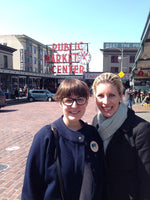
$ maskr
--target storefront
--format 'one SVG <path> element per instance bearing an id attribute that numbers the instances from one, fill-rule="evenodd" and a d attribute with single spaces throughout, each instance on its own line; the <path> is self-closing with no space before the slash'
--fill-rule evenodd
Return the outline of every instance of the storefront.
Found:
<path id="1" fill-rule="evenodd" d="M 55 90 L 55 85 L 57 82 L 56 77 L 54 77 L 54 75 L 43 74 L 37 73 L 26 72 L 18 70 L 2 69 L 0 69 L 0 86 L 3 91 L 7 94 L 7 98 L 14 98 L 15 96 L 15 90 L 21 91 L 23 96 L 24 91 L 27 87 L 29 89 L 36 88 L 46 88 L 53 91 Z"/>
<path id="2" fill-rule="evenodd" d="M 150 12 L 149 12 L 145 26 L 141 37 L 141 44 L 139 49 L 136 55 L 135 62 L 133 66 L 130 83 L 135 89 L 139 89 L 149 91 L 150 89 Z"/>

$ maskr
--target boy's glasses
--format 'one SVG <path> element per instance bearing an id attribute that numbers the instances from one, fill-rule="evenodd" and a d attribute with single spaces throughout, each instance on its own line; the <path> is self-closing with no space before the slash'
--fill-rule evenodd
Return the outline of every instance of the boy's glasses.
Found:
<path id="1" fill-rule="evenodd" d="M 87 99 L 83 97 L 80 97 L 75 99 L 73 98 L 64 98 L 62 99 L 62 103 L 67 106 L 71 106 L 74 102 L 74 100 L 77 104 L 78 105 L 84 105 L 86 103 Z"/>

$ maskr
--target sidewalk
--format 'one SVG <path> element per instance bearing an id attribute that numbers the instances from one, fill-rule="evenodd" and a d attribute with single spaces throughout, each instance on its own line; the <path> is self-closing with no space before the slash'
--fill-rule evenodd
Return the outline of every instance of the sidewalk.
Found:
<path id="1" fill-rule="evenodd" d="M 150 122 L 150 106 L 142 106 L 141 103 L 135 103 L 137 104 L 133 104 L 132 108 L 135 112 L 137 115 Z"/>
<path id="2" fill-rule="evenodd" d="M 150 106 L 142 106 L 141 103 L 136 103 L 132 105 L 133 110 L 138 111 L 138 110 L 145 111 L 145 110 L 150 111 Z"/>
<path id="3" fill-rule="evenodd" d="M 42 127 L 47 124 L 49 124 L 59 117 L 61 116 L 62 111 L 57 102 L 41 102 L 21 103 L 22 101 L 26 101 L 26 99 L 21 99 L 18 104 L 16 100 L 8 100 L 9 105 L 5 107 L 0 110 L 1 121 L 0 126 L 0 200 L 21 200 L 21 192 L 22 188 L 25 169 L 26 161 L 31 144 L 34 136 L 37 131 Z M 94 115 L 97 114 L 98 110 L 95 103 L 94 99 L 90 98 L 89 104 L 88 104 L 86 113 L 83 118 L 84 121 L 91 123 Z M 150 107 L 141 106 L 140 104 L 133 105 L 133 109 L 136 113 L 138 115 L 149 121 L 150 121 Z"/>
<path id="4" fill-rule="evenodd" d="M 20 97 L 16 99 L 6 99 L 7 106 L 8 105 L 17 104 L 18 103 L 27 102 L 27 100 L 28 102 L 27 97 Z"/>
<path id="5" fill-rule="evenodd" d="M 28 102 L 27 97 L 19 97 L 19 99 L 6 99 L 7 105 L 9 105 L 17 103 Z M 132 107 L 134 111 L 147 111 L 145 110 L 150 111 L 150 106 L 141 106 L 141 103 L 135 103 L 135 105 L 134 103 Z"/>

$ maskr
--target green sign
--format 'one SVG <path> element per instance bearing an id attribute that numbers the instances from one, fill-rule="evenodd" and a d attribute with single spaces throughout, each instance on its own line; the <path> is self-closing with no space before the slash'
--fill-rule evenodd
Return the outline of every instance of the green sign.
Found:
<path id="1" fill-rule="evenodd" d="M 107 43 L 108 42 L 104 43 L 104 48 L 139 48 L 140 47 L 140 43 L 116 43 L 118 42 L 113 43 L 109 42 Z"/>

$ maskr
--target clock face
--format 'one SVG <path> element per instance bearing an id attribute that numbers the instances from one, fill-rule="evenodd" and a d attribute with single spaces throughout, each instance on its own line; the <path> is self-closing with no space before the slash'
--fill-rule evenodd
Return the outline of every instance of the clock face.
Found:
<path id="1" fill-rule="evenodd" d="M 84 51 L 84 52 L 79 53 L 78 58 L 79 63 L 84 64 L 88 64 L 90 62 L 91 58 L 91 57 L 90 53 Z"/>

